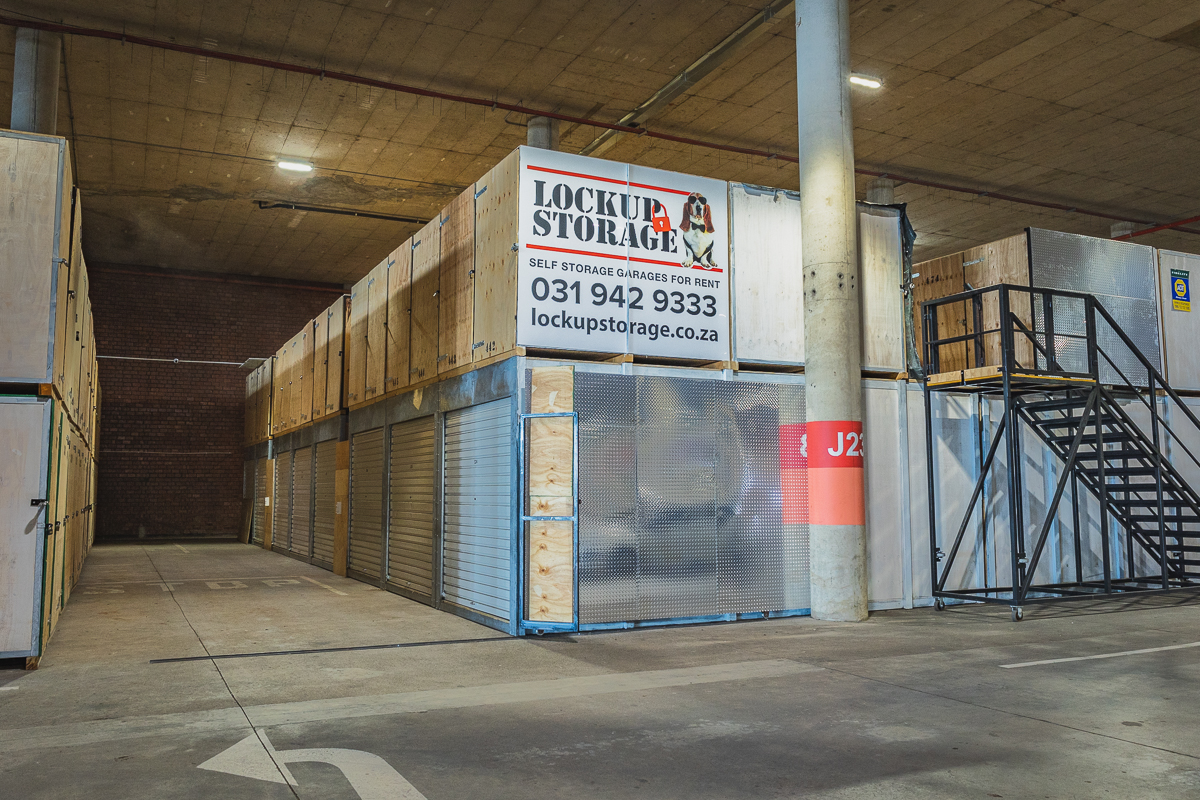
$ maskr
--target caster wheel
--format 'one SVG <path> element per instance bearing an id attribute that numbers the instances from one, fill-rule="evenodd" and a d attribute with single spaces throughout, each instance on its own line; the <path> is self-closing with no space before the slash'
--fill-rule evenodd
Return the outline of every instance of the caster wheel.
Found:
<path id="1" fill-rule="evenodd" d="M 936 598 L 934 606 L 937 611 L 944 611 L 946 607 L 944 599 L 940 598 Z"/>
<path id="2" fill-rule="evenodd" d="M 1012 622 L 1018 622 L 1022 621 L 1023 617 L 1023 609 L 1020 607 L 1012 607 Z"/>

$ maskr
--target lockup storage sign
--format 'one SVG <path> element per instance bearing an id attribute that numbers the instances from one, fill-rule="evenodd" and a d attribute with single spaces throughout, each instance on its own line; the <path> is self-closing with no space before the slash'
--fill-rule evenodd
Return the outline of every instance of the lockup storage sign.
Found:
<path id="1" fill-rule="evenodd" d="M 521 346 L 718 361 L 729 359 L 728 218 L 725 182 L 551 151 L 522 147 L 520 157 L 517 340 Z"/>

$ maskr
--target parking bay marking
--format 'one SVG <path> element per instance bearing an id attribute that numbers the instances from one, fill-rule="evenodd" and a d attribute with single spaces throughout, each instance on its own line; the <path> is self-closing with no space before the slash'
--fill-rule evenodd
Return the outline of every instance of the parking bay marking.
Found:
<path id="1" fill-rule="evenodd" d="M 1000 668 L 1010 669 L 1081 661 L 1107 659 L 1133 655 L 1200 647 L 1200 641 L 1190 643 L 1107 653 L 1085 656 L 1069 657 L 1000 665 Z"/>

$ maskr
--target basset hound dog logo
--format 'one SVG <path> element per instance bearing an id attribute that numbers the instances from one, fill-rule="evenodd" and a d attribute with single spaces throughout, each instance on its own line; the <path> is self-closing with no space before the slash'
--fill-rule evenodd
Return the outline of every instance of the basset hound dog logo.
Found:
<path id="1" fill-rule="evenodd" d="M 683 239 L 687 252 L 683 267 L 690 267 L 694 265 L 707 269 L 713 269 L 719 267 L 713 260 L 714 227 L 711 209 L 705 197 L 698 193 L 690 193 L 685 202 L 682 219 L 679 229 L 683 234 Z"/>

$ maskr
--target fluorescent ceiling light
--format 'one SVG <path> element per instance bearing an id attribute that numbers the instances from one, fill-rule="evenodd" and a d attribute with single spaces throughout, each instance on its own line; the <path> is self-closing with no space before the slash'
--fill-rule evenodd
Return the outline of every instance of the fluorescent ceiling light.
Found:
<path id="1" fill-rule="evenodd" d="M 303 172 L 311 172 L 314 168 L 312 164 L 308 162 L 296 159 L 286 158 L 280 158 L 277 162 L 277 166 L 282 169 L 290 171 Z"/>
<path id="2" fill-rule="evenodd" d="M 857 74 L 852 74 L 849 79 L 851 83 L 857 85 L 873 89 L 878 89 L 882 85 L 879 79 L 868 76 Z"/>

